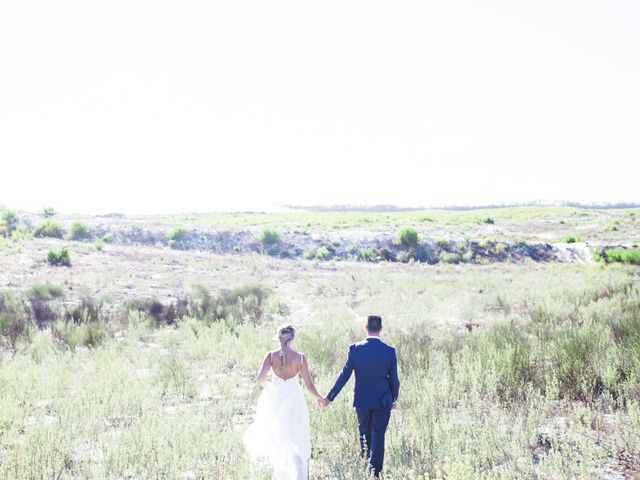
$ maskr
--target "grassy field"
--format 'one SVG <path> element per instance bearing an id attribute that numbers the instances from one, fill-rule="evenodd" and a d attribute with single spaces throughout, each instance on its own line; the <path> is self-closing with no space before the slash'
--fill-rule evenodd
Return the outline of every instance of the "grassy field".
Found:
<path id="1" fill-rule="evenodd" d="M 385 322 L 384 338 L 398 348 L 401 382 L 400 400 L 389 427 L 385 470 L 389 479 L 458 478 L 640 478 L 640 268 L 620 265 L 522 264 L 446 265 L 282 260 L 262 255 L 226 255 L 138 246 L 107 245 L 99 251 L 90 243 L 73 242 L 70 247 L 73 267 L 51 267 L 43 261 L 48 249 L 65 243 L 57 239 L 6 240 L 0 247 L 0 331 L 0 478 L 219 479 L 269 479 L 269 472 L 245 460 L 241 437 L 251 418 L 258 392 L 252 382 L 265 350 L 275 348 L 275 326 L 287 320 L 298 326 L 295 348 L 306 353 L 319 390 L 326 393 L 342 365 L 348 344 L 362 337 L 365 315 L 378 312 Z M 308 395 L 313 435 L 312 479 L 362 479 L 363 466 L 356 454 L 357 439 L 350 384 L 328 409 L 319 409 Z M 496 225 L 508 221 L 491 211 Z M 318 213 L 317 228 L 329 221 Z M 520 230 L 526 230 L 526 219 L 520 219 Z"/>

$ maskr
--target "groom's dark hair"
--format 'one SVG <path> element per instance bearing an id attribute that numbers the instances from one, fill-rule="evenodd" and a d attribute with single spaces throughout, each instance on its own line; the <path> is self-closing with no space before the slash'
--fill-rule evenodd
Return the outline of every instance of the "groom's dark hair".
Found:
<path id="1" fill-rule="evenodd" d="M 370 315 L 367 319 L 367 329 L 371 332 L 375 333 L 379 332 L 382 328 L 382 320 L 380 316 L 374 315 Z"/>

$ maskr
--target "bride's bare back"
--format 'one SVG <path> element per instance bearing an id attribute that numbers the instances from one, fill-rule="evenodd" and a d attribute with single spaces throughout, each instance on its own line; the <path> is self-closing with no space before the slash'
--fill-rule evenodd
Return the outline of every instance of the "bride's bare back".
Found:
<path id="1" fill-rule="evenodd" d="M 272 370 L 273 374 L 285 380 L 293 379 L 299 373 L 308 389 L 316 398 L 322 398 L 319 394 L 311 378 L 306 357 L 302 354 L 290 348 L 284 348 L 286 349 L 267 352 L 264 358 L 261 370 L 258 375 L 258 381 L 262 386 L 269 371 Z M 283 359 L 281 354 L 285 354 Z"/>
<path id="2" fill-rule="evenodd" d="M 286 380 L 295 377 L 300 372 L 303 362 L 303 356 L 302 354 L 291 349 L 287 349 L 284 353 L 284 358 L 280 350 L 268 352 L 270 358 L 271 368 L 275 375 Z"/>

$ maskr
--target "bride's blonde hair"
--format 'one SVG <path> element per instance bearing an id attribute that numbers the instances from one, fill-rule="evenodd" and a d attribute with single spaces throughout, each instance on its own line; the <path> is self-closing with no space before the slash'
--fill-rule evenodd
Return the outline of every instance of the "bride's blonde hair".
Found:
<path id="1" fill-rule="evenodd" d="M 288 324 L 279 327 L 277 333 L 279 342 L 281 346 L 280 351 L 280 366 L 278 367 L 278 371 L 282 370 L 285 364 L 286 354 L 284 350 L 287 346 L 289 342 L 295 338 L 295 330 L 294 325 Z"/>

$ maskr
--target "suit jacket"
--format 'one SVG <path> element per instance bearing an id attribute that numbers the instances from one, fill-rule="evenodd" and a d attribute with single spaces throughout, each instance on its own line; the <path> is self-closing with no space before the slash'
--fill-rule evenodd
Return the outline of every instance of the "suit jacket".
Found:
<path id="1" fill-rule="evenodd" d="M 379 409 L 391 407 L 398 397 L 400 383 L 398 378 L 396 353 L 395 349 L 376 337 L 369 337 L 363 341 L 350 345 L 346 362 L 334 385 L 327 396 L 329 400 L 333 401 L 349 379 L 353 371 L 355 371 L 355 380 L 353 406 L 357 408 Z"/>

